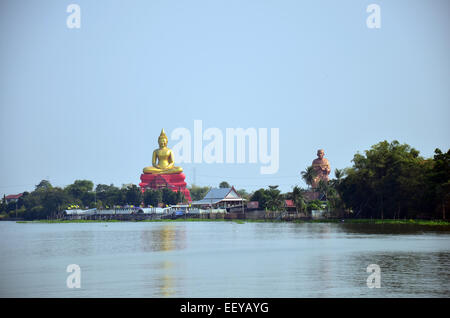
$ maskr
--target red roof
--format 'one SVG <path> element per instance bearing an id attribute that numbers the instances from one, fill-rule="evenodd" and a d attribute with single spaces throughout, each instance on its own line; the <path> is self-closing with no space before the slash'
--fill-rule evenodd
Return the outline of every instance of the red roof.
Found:
<path id="1" fill-rule="evenodd" d="M 285 200 L 285 206 L 288 207 L 295 207 L 295 205 L 293 201 L 294 200 Z"/>
<path id="2" fill-rule="evenodd" d="M 18 199 L 24 194 L 22 193 L 18 194 L 5 196 L 7 197 L 4 198 L 8 200 L 11 199 Z"/>

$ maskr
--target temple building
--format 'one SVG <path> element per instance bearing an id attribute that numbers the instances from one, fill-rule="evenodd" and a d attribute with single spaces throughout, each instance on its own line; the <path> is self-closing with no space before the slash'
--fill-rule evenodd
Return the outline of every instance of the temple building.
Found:
<path id="1" fill-rule="evenodd" d="M 242 206 L 245 200 L 245 199 L 240 196 L 237 192 L 234 187 L 229 188 L 212 188 L 205 196 L 202 200 L 196 201 L 191 202 L 191 206 L 209 208 L 228 208 L 236 206 Z"/>

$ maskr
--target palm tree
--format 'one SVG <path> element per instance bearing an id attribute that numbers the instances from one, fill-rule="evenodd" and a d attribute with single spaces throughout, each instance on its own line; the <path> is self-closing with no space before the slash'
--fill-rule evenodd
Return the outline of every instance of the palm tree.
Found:
<path id="1" fill-rule="evenodd" d="M 336 167 L 335 171 L 335 175 L 336 179 L 338 182 L 341 181 L 345 174 L 345 173 L 344 169 L 337 169 Z"/>
<path id="2" fill-rule="evenodd" d="M 323 195 L 326 202 L 328 199 L 328 197 L 330 193 L 333 189 L 326 181 L 320 180 L 317 187 L 317 191 Z"/>
<path id="3" fill-rule="evenodd" d="M 267 190 L 268 198 L 266 202 L 266 204 L 267 208 L 271 211 L 280 211 L 284 208 L 284 204 L 282 194 L 281 196 L 281 191 L 277 189 L 279 187 L 277 186 L 269 186 L 269 190 Z"/>
<path id="4" fill-rule="evenodd" d="M 336 188 L 342 183 L 343 179 L 344 178 L 346 174 L 346 170 L 344 169 L 338 169 L 336 168 L 334 173 L 335 175 L 335 179 L 330 180 L 330 183 L 332 187 Z"/>
<path id="5" fill-rule="evenodd" d="M 317 176 L 317 171 L 311 166 L 310 166 L 305 169 L 306 170 L 301 172 L 301 175 L 306 184 L 310 187 L 312 186 L 314 180 Z"/>
<path id="6" fill-rule="evenodd" d="M 306 191 L 297 186 L 294 186 L 293 190 L 291 194 L 292 200 L 293 200 L 297 210 L 298 211 L 302 212 L 306 207 L 306 201 L 305 203 L 304 192 Z"/>

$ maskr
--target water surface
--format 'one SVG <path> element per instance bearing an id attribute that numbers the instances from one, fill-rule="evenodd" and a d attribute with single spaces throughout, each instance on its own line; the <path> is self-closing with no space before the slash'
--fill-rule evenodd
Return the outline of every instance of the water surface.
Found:
<path id="1" fill-rule="evenodd" d="M 128 222 L 106 223 L 63 223 L 57 224 L 0 222 L 0 297 L 450 297 L 450 232 L 439 231 L 434 228 L 411 225 L 252 223 L 239 224 L 234 222 Z M 69 289 L 66 285 L 67 274 L 66 269 L 69 264 L 78 264 L 81 269 L 81 289 Z M 378 264 L 381 269 L 381 288 L 368 288 L 366 281 L 369 275 L 366 271 L 368 264 Z"/>

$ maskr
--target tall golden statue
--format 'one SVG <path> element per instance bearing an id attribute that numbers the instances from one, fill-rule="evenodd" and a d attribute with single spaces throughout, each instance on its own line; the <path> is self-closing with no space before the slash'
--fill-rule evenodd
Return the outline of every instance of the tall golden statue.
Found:
<path id="1" fill-rule="evenodd" d="M 317 174 L 312 183 L 312 188 L 316 188 L 321 180 L 328 182 L 329 178 L 328 175 L 330 174 L 331 170 L 329 162 L 325 157 L 324 159 L 324 150 L 320 148 L 317 152 L 318 159 L 317 157 L 312 163 L 312 166 L 315 170 Z"/>
<path id="2" fill-rule="evenodd" d="M 159 149 L 155 149 L 153 152 L 152 161 L 152 166 L 146 167 L 142 170 L 144 174 L 169 174 L 180 173 L 184 170 L 180 167 L 174 166 L 174 157 L 173 153 L 171 149 L 167 148 L 168 139 L 163 128 L 158 139 Z"/>

